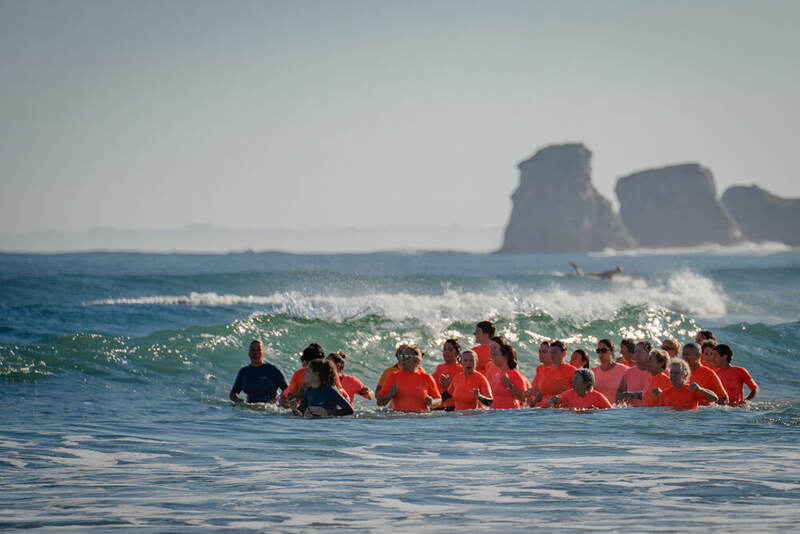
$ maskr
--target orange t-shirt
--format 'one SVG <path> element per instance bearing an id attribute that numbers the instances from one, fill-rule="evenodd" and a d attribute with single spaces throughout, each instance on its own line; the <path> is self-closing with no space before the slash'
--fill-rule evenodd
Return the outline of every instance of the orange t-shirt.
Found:
<path id="1" fill-rule="evenodd" d="M 754 390 L 757 386 L 748 371 L 742 367 L 731 366 L 727 368 L 713 368 L 729 396 L 729 404 L 740 404 L 743 400 L 743 385 L 747 385 L 750 390 Z"/>
<path id="2" fill-rule="evenodd" d="M 691 372 L 689 383 L 694 382 L 705 389 L 709 389 L 715 393 L 720 400 L 724 397 L 729 397 L 719 377 L 711 368 L 701 365 L 696 369 Z M 705 396 L 703 396 L 700 402 L 701 405 L 707 405 L 711 404 Z"/>
<path id="3" fill-rule="evenodd" d="M 547 372 L 553 367 L 551 366 L 546 366 L 543 364 L 539 364 L 536 368 L 533 382 L 533 386 L 534 386 L 541 390 L 541 384 L 545 377 Z"/>
<path id="4" fill-rule="evenodd" d="M 688 390 L 688 386 L 686 385 L 679 389 L 673 387 L 662 392 L 660 399 L 660 405 L 670 407 L 676 410 L 693 410 L 697 409 L 701 398 L 705 400 L 705 396 L 701 392 Z"/>
<path id="5" fill-rule="evenodd" d="M 604 371 L 601 366 L 597 366 L 591 369 L 595 377 L 595 382 L 594 389 L 600 392 L 609 400 L 616 399 L 616 394 L 623 376 L 629 367 L 620 363 L 615 363 L 615 365 L 608 370 Z"/>
<path id="6" fill-rule="evenodd" d="M 382 386 L 388 377 L 395 372 L 397 372 L 400 370 L 399 363 L 391 366 L 384 370 L 379 379 L 377 384 L 376 391 L 376 395 L 381 390 Z"/>
<path id="7" fill-rule="evenodd" d="M 438 388 L 432 376 L 424 372 L 415 372 L 399 371 L 390 375 L 383 384 L 382 389 L 388 390 L 392 385 L 396 383 L 398 387 L 395 395 L 391 401 L 392 408 L 396 411 L 407 411 L 412 412 L 429 411 L 424 399 L 428 396 L 435 398 L 441 398 Z"/>
<path id="8" fill-rule="evenodd" d="M 496 373 L 490 384 L 494 400 L 491 409 L 514 409 L 519 408 L 521 404 L 511 393 L 502 382 L 502 375 L 508 375 L 511 383 L 519 389 L 524 391 L 524 382 L 520 373 L 515 369 L 510 369 Z"/>
<path id="9" fill-rule="evenodd" d="M 447 390 L 441 382 L 441 375 L 449 375 L 452 385 L 452 380 L 457 376 L 463 373 L 463 368 L 460 363 L 448 364 L 443 363 L 437 366 L 437 367 L 432 375 L 440 392 L 446 391 Z M 451 398 L 439 404 L 442 408 L 453 407 L 455 401 Z"/>
<path id="10" fill-rule="evenodd" d="M 490 345 L 480 345 L 471 348 L 478 356 L 478 360 L 476 364 L 476 371 L 483 373 L 485 372 L 487 364 L 491 362 L 490 349 Z"/>
<path id="11" fill-rule="evenodd" d="M 459 374 L 453 380 L 447 392 L 453 397 L 455 410 L 482 409 L 486 407 L 476 399 L 473 393 L 473 389 L 477 388 L 481 395 L 492 398 L 492 391 L 486 377 L 477 371 L 469 375 Z"/>
<path id="12" fill-rule="evenodd" d="M 341 383 L 348 401 L 352 404 L 356 395 L 359 394 L 364 385 L 359 379 L 353 376 L 342 374 L 340 378 Z"/>
<path id="13" fill-rule="evenodd" d="M 284 398 L 288 398 L 289 393 L 294 393 L 304 384 L 305 380 L 305 373 L 306 369 L 307 368 L 303 367 L 295 371 L 290 380 L 290 382 L 286 390 L 283 391 Z M 301 399 L 298 399 L 298 403 Z"/>
<path id="14" fill-rule="evenodd" d="M 661 388 L 662 392 L 673 387 L 669 377 L 667 374 L 662 372 L 662 373 L 655 375 L 650 375 L 650 379 L 642 391 L 643 405 L 648 407 L 661 406 L 661 396 L 652 395 L 652 390 L 656 388 Z"/>
<path id="15" fill-rule="evenodd" d="M 558 394 L 559 403 L 557 407 L 573 409 L 584 409 L 595 408 L 602 409 L 611 408 L 612 406 L 608 399 L 601 393 L 595 390 L 588 392 L 584 397 L 580 397 L 574 389 L 571 389 Z"/>
<path id="16" fill-rule="evenodd" d="M 576 368 L 570 364 L 563 363 L 560 367 L 556 368 L 552 366 L 546 371 L 539 389 L 543 396 L 542 400 L 536 405 L 539 407 L 548 407 L 549 398 L 554 395 L 562 392 L 571 389 L 572 381 Z"/>
<path id="17" fill-rule="evenodd" d="M 623 376 L 626 386 L 626 390 L 629 392 L 638 392 L 643 391 L 651 376 L 649 371 L 640 369 L 637 365 L 626 370 Z M 629 404 L 636 407 L 644 406 L 644 400 L 632 399 Z"/>
<path id="18" fill-rule="evenodd" d="M 485 369 L 484 375 L 490 383 L 496 374 L 500 372 L 500 369 L 491 361 L 489 361 L 486 366 L 486 371 Z"/>

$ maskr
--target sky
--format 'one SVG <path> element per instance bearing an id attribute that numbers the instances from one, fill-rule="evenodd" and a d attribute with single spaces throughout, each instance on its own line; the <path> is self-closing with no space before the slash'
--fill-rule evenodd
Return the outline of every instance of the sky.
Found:
<path id="1" fill-rule="evenodd" d="M 501 227 L 508 221 L 511 195 L 520 181 L 516 164 L 550 143 L 583 142 L 593 152 L 594 186 L 613 203 L 616 178 L 647 168 L 695 160 L 713 171 L 720 195 L 728 186 L 757 184 L 781 196 L 800 197 L 796 157 L 796 129 L 800 121 L 799 2 L 679 1 L 662 2 L 406 1 L 76 1 L 0 0 L 0 234 L 55 230 L 77 231 L 95 226 L 153 230 L 200 223 L 229 228 L 287 227 L 300 229 L 393 226 Z"/>

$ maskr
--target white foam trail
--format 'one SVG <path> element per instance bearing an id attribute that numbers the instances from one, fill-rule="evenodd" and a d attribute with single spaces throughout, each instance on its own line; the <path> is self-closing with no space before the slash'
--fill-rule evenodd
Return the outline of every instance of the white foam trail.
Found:
<path id="1" fill-rule="evenodd" d="M 694 255 L 698 254 L 719 256 L 736 255 L 747 255 L 764 256 L 793 250 L 791 246 L 776 242 L 744 242 L 736 245 L 706 244 L 689 247 L 655 248 L 643 248 L 624 250 L 607 249 L 601 252 L 591 253 L 587 255 L 598 257 L 623 257 L 677 255 Z"/>
<path id="2" fill-rule="evenodd" d="M 510 284 L 490 287 L 481 293 L 447 288 L 441 294 L 423 295 L 405 292 L 350 295 L 309 295 L 296 291 L 277 292 L 267 296 L 197 293 L 181 296 L 154 296 L 98 300 L 88 305 L 121 305 L 208 306 L 250 305 L 264 308 L 267 313 L 281 313 L 300 317 L 339 321 L 374 314 L 397 321 L 415 319 L 427 324 L 438 324 L 456 321 L 472 321 L 480 317 L 512 317 L 543 312 L 557 319 L 585 321 L 609 317 L 626 306 L 645 306 L 657 309 L 668 309 L 701 318 L 723 317 L 727 312 L 724 294 L 710 279 L 686 269 L 670 275 L 667 279 L 651 281 L 624 276 L 599 289 L 597 283 L 590 286 L 572 281 L 565 286 L 555 282 L 545 288 L 520 288 Z"/>

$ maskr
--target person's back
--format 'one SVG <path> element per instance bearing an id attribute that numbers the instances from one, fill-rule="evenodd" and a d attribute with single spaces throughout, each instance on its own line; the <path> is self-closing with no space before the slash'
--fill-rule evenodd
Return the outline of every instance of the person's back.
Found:
<path id="1" fill-rule="evenodd" d="M 298 408 L 301 413 L 313 406 L 321 407 L 331 414 L 344 415 L 349 415 L 353 413 L 352 406 L 344 396 L 333 386 L 324 384 L 317 387 L 310 387 L 306 388 L 303 398 Z"/>

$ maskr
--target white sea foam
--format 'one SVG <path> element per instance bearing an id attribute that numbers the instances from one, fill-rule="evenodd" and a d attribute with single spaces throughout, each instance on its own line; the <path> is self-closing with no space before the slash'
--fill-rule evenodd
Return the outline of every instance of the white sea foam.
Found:
<path id="1" fill-rule="evenodd" d="M 738 255 L 764 256 L 779 253 L 791 251 L 792 247 L 782 243 L 774 242 L 744 242 L 734 245 L 724 245 L 711 243 L 688 247 L 650 248 L 642 248 L 622 250 L 609 249 L 599 252 L 589 254 L 590 256 L 609 257 L 652 256 L 693 255 L 698 254 L 719 256 Z"/>
<path id="2" fill-rule="evenodd" d="M 265 296 L 205 293 L 174 296 L 170 295 L 98 300 L 88 305 L 151 305 L 174 306 L 219 306 L 246 305 L 263 308 L 266 313 L 281 313 L 293 316 L 338 321 L 375 314 L 396 321 L 416 319 L 428 324 L 440 324 L 453 321 L 472 321 L 479 317 L 512 317 L 543 312 L 557 319 L 585 321 L 609 317 L 624 307 L 639 306 L 670 310 L 701 318 L 724 317 L 727 309 L 724 295 L 710 278 L 685 269 L 662 279 L 648 280 L 624 276 L 611 283 L 596 284 L 570 283 L 565 285 L 555 282 L 539 288 L 521 288 L 512 284 L 496 284 L 480 292 L 447 288 L 437 294 L 415 294 L 407 292 L 380 292 L 355 295 L 307 294 L 297 291 L 276 292 Z"/>

